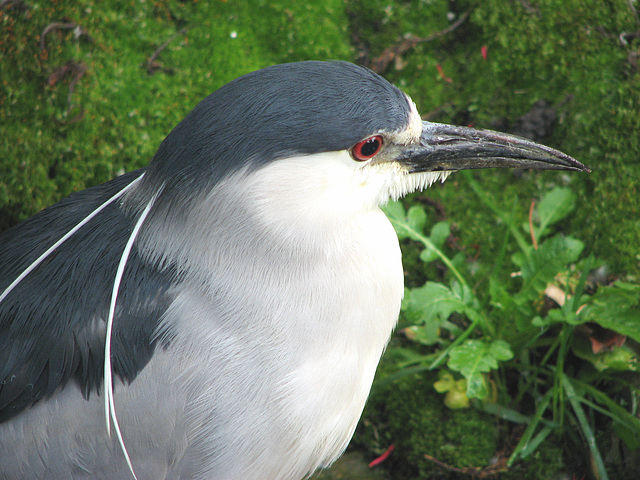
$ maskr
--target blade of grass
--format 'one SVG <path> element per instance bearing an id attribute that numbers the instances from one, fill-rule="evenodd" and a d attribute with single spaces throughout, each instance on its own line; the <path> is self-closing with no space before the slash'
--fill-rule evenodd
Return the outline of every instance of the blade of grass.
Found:
<path id="1" fill-rule="evenodd" d="M 511 238 L 510 234 L 510 230 L 508 226 L 507 226 L 502 240 L 496 256 L 492 261 L 492 265 L 490 270 L 487 275 L 487 278 L 494 278 L 495 272 L 500 272 L 504 261 L 508 245 Z M 491 300 L 488 298 L 487 302 Z"/>
<path id="2" fill-rule="evenodd" d="M 564 422 L 565 400 L 564 398 L 565 390 L 563 387 L 564 369 L 564 365 L 574 327 L 568 324 L 564 324 L 559 335 L 560 341 L 556 364 L 554 371 L 553 404 L 554 420 L 562 425 Z"/>
<path id="3" fill-rule="evenodd" d="M 584 264 L 583 270 L 576 286 L 574 295 L 572 296 L 567 295 L 566 300 L 565 307 L 571 311 L 574 312 L 579 308 L 579 304 L 583 296 L 584 288 L 588 278 L 588 276 L 595 262 L 594 256 L 589 256 L 586 260 Z"/>
<path id="4" fill-rule="evenodd" d="M 550 426 L 544 426 L 540 432 L 520 451 L 519 456 L 523 459 L 535 451 L 537 448 L 547 437 L 555 429 Z"/>
<path id="5" fill-rule="evenodd" d="M 536 411 L 516 447 L 507 462 L 507 466 L 510 467 L 517 458 L 521 455 L 522 451 L 527 450 L 529 455 L 533 450 L 529 449 L 529 444 L 538 426 L 543 421 L 542 416 L 548 407 L 552 397 L 552 392 L 551 390 L 546 393 L 538 404 Z"/>
<path id="6" fill-rule="evenodd" d="M 522 424 L 529 424 L 531 421 L 531 417 L 524 415 L 517 411 L 499 404 L 495 403 L 485 403 L 482 408 L 485 412 L 492 414 L 501 419 L 509 421 L 513 423 Z"/>
<path id="7" fill-rule="evenodd" d="M 565 374 L 561 374 L 562 386 L 578 420 L 585 440 L 590 451 L 594 465 L 597 470 L 600 480 L 608 480 L 608 475 L 601 455 L 597 446 L 596 440 L 580 402 L 576 394 L 570 379 Z"/>
<path id="8" fill-rule="evenodd" d="M 619 405 L 606 394 L 600 390 L 588 384 L 575 379 L 572 382 L 583 391 L 588 394 L 601 404 L 605 405 L 609 409 L 608 413 L 603 411 L 608 416 L 632 429 L 640 434 L 640 420 L 634 414 L 629 412 Z"/>

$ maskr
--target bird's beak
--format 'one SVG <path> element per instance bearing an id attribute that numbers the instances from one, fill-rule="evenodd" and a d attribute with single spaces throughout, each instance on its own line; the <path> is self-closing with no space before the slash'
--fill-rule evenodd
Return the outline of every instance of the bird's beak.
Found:
<path id="1" fill-rule="evenodd" d="M 423 122 L 423 128 L 419 143 L 406 148 L 396 160 L 407 167 L 411 173 L 446 171 L 454 171 L 466 169 L 493 168 L 497 167 L 508 168 L 566 170 L 591 172 L 591 170 L 580 162 L 561 152 L 521 137 L 488 130 L 482 130 L 437 123 Z"/>

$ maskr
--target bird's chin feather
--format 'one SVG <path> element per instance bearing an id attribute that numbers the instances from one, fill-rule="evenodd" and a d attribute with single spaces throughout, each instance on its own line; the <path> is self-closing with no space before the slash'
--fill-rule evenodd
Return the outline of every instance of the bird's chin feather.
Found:
<path id="1" fill-rule="evenodd" d="M 391 185 L 389 194 L 392 200 L 396 200 L 410 193 L 417 191 L 421 191 L 431 186 L 437 181 L 444 182 L 452 172 L 448 171 L 444 171 L 440 172 L 428 172 L 408 174 L 404 175 Z"/>

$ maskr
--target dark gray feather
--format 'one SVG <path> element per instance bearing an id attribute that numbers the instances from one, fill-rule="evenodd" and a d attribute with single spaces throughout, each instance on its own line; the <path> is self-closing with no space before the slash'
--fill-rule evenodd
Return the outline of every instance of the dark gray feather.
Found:
<path id="1" fill-rule="evenodd" d="M 132 227 L 133 218 L 123 213 L 118 201 L 107 207 L 55 251 L 16 286 L 0 304 L 0 421 L 7 420 L 40 399 L 63 387 L 73 378 L 86 396 L 99 387 L 103 377 L 105 332 L 106 321 L 116 268 Z M 116 311 L 113 338 L 113 367 L 115 374 L 130 382 L 151 358 L 155 345 L 153 336 L 160 316 L 168 306 L 169 277 L 142 262 L 135 248 L 127 264 Z M 99 186 L 75 194 L 0 235 L 0 293 L 44 251 L 96 208 L 143 172 L 136 171 Z"/>

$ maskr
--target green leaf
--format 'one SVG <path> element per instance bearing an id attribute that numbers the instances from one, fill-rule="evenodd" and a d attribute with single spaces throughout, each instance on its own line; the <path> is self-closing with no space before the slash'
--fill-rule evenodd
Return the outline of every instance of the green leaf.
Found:
<path id="1" fill-rule="evenodd" d="M 524 282 L 516 300 L 520 303 L 537 298 L 539 294 L 544 291 L 548 283 L 552 282 L 556 274 L 564 270 L 568 264 L 575 262 L 584 248 L 584 242 L 570 237 L 557 235 L 542 243 L 538 249 L 530 249 L 528 256 L 520 252 L 513 255 L 512 259 L 521 269 L 521 276 Z"/>
<path id="2" fill-rule="evenodd" d="M 503 311 L 506 310 L 510 310 L 513 303 L 513 299 L 511 293 L 507 290 L 506 286 L 493 276 L 489 280 L 489 291 L 491 302 L 491 306 L 496 309 Z"/>
<path id="3" fill-rule="evenodd" d="M 605 406 L 609 410 L 604 412 L 605 414 L 609 416 L 616 422 L 626 425 L 633 430 L 636 434 L 640 436 L 640 419 L 637 418 L 634 413 L 628 411 L 611 398 L 605 393 L 586 382 L 582 382 L 576 379 L 572 379 L 572 381 L 576 387 L 586 394 L 594 398 L 599 403 Z"/>
<path id="4" fill-rule="evenodd" d="M 617 422 L 613 422 L 613 429 L 616 434 L 619 438 L 623 440 L 628 449 L 632 450 L 636 450 L 640 449 L 640 439 L 638 433 L 629 428 L 626 424 L 624 424 Z"/>
<path id="5" fill-rule="evenodd" d="M 605 328 L 612 330 L 640 342 L 640 285 L 636 285 L 619 281 L 610 286 L 602 287 L 593 295 L 589 298 L 589 302 L 580 313 L 579 317 L 584 321 L 594 322 Z"/>
<path id="6" fill-rule="evenodd" d="M 430 234 L 430 238 L 433 243 L 439 248 L 443 247 L 445 242 L 450 234 L 450 222 L 441 221 L 436 223 L 432 228 Z"/>
<path id="7" fill-rule="evenodd" d="M 461 285 L 454 281 L 451 288 L 436 282 L 427 282 L 424 286 L 405 291 L 405 297 L 402 303 L 403 321 L 413 325 L 405 329 L 408 337 L 413 340 L 427 345 L 431 345 L 440 341 L 440 329 L 445 328 L 451 331 L 458 330 L 458 327 L 447 321 L 451 314 L 458 313 L 466 316 L 473 322 L 480 322 L 485 325 L 486 321 L 480 312 L 481 308 L 478 300 L 474 293 L 467 285 Z"/>
<path id="8" fill-rule="evenodd" d="M 437 316 L 445 320 L 454 312 L 463 312 L 465 307 L 463 299 L 456 295 L 446 286 L 437 282 L 427 282 L 424 286 L 417 288 L 411 289 L 407 299 L 403 302 L 402 309 L 407 320 L 422 324 L 433 321 Z"/>
<path id="9" fill-rule="evenodd" d="M 503 328 L 508 325 L 509 330 L 513 327 L 520 331 L 527 331 L 531 329 L 531 319 L 536 315 L 535 304 L 529 301 L 525 302 L 519 302 L 517 297 L 505 287 L 507 286 L 499 281 L 502 279 L 492 277 L 489 281 L 489 292 L 494 316 L 499 315 L 501 319 L 508 319 L 507 325 L 500 319 L 497 323 Z"/>
<path id="10" fill-rule="evenodd" d="M 510 360 L 514 356 L 509 345 L 506 341 L 502 340 L 494 340 L 490 346 L 490 354 L 496 359 L 502 361 Z"/>
<path id="11" fill-rule="evenodd" d="M 586 321 L 582 315 L 578 315 L 575 311 L 569 310 L 566 305 L 560 309 L 553 309 L 549 311 L 547 317 L 545 317 L 545 322 L 549 325 L 553 323 L 565 323 L 571 325 L 578 325 L 584 323 Z"/>
<path id="12" fill-rule="evenodd" d="M 448 391 L 454 387 L 456 382 L 451 374 L 443 371 L 439 376 L 440 377 L 438 381 L 434 382 L 434 386 L 435 390 L 439 393 L 444 393 Z"/>
<path id="13" fill-rule="evenodd" d="M 442 250 L 445 242 L 450 234 L 450 223 L 442 221 L 437 223 L 432 227 L 429 238 L 434 246 L 440 250 Z M 420 258 L 425 264 L 440 258 L 437 253 L 433 248 L 426 248 L 420 253 Z"/>
<path id="14" fill-rule="evenodd" d="M 532 438 L 530 442 L 525 445 L 519 452 L 520 458 L 524 459 L 536 450 L 541 443 L 554 431 L 553 427 L 547 425 L 542 428 L 540 432 Z"/>
<path id="15" fill-rule="evenodd" d="M 418 206 L 411 207 L 409 214 L 405 213 L 404 208 L 400 202 L 389 202 L 383 209 L 397 233 L 399 239 L 410 238 L 423 244 L 428 250 L 433 251 L 452 273 L 460 283 L 466 283 L 464 278 L 449 258 L 444 255 L 439 248 L 435 246 L 430 238 L 424 235 L 423 231 L 426 215 L 422 207 Z M 435 234 L 435 238 L 439 239 L 444 226 L 439 226 L 431 232 Z"/>
<path id="16" fill-rule="evenodd" d="M 612 371 L 640 371 L 640 362 L 637 355 L 628 347 L 623 345 L 612 350 L 600 353 L 593 353 L 591 345 L 586 337 L 578 337 L 574 342 L 572 350 L 576 356 L 588 361 L 599 371 L 609 370 Z"/>
<path id="17" fill-rule="evenodd" d="M 407 338 L 415 342 L 425 345 L 432 345 L 440 341 L 440 322 L 434 321 L 429 321 L 421 325 L 415 325 L 407 327 L 403 330 L 404 333 Z"/>
<path id="18" fill-rule="evenodd" d="M 489 389 L 485 378 L 483 374 L 477 373 L 478 374 L 473 374 L 466 378 L 467 382 L 467 389 L 466 396 L 470 398 L 486 399 L 489 395 Z"/>
<path id="19" fill-rule="evenodd" d="M 523 453 L 529 454 L 533 452 L 530 446 L 535 432 L 540 424 L 546 422 L 543 416 L 551 401 L 552 397 L 552 392 L 550 389 L 543 397 L 536 402 L 536 412 L 527 422 L 527 427 L 525 431 L 522 435 L 518 443 L 512 453 L 507 463 L 510 467 L 516 459 L 522 456 Z M 548 424 L 544 426 L 550 428 L 553 426 Z"/>
<path id="20" fill-rule="evenodd" d="M 500 340 L 495 340 L 491 343 L 481 340 L 466 340 L 464 343 L 453 348 L 449 353 L 449 359 L 447 364 L 450 369 L 460 372 L 467 379 L 467 396 L 470 398 L 486 398 L 489 392 L 483 374 L 498 368 L 498 361 L 512 358 L 513 354 L 507 342 Z"/>
<path id="21" fill-rule="evenodd" d="M 421 206 L 413 205 L 408 209 L 407 214 L 407 222 L 411 230 L 418 232 L 423 232 L 424 228 L 427 218 L 427 216 L 424 210 Z"/>
<path id="22" fill-rule="evenodd" d="M 561 187 L 557 187 L 544 195 L 537 207 L 536 211 L 537 215 L 537 219 L 536 238 L 539 239 L 548 234 L 548 226 L 552 225 L 567 217 L 575 209 L 576 195 L 572 191 L 567 188 Z M 525 230 L 529 232 L 529 227 L 527 223 Z"/>
<path id="23" fill-rule="evenodd" d="M 468 396 L 466 392 L 468 392 L 468 388 L 467 383 L 465 379 L 460 379 L 454 383 L 453 387 L 449 389 L 445 397 L 444 402 L 447 407 L 453 410 L 460 409 L 468 408 L 470 405 L 470 401 Z"/>

